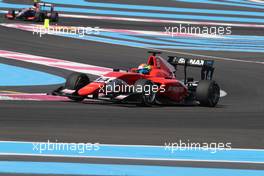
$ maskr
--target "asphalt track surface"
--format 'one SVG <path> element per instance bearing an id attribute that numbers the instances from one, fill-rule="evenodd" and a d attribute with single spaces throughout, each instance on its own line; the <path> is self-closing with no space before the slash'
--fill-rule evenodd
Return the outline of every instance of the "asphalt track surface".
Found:
<path id="1" fill-rule="evenodd" d="M 223 97 L 216 108 L 173 106 L 156 106 L 149 108 L 140 108 L 133 105 L 118 105 L 104 102 L 96 103 L 52 102 L 10 101 L 0 101 L 0 140 L 7 141 L 40 141 L 55 140 L 67 142 L 82 142 L 86 141 L 110 144 L 134 144 L 163 145 L 166 141 L 189 140 L 195 142 L 232 142 L 232 147 L 239 148 L 254 148 L 263 149 L 264 143 L 264 118 L 264 105 L 263 101 L 264 93 L 264 73 L 263 64 L 221 60 L 217 59 L 215 79 L 227 93 L 227 96 Z M 84 41 L 54 36 L 37 37 L 28 32 L 8 28 L 0 27 L 0 49 L 63 59 L 71 61 L 113 68 L 128 68 L 145 62 L 148 49 L 136 48 L 88 41 Z M 129 28 L 135 26 L 139 29 L 144 28 L 149 30 L 160 29 L 163 25 L 155 27 L 142 23 L 126 25 L 119 22 L 110 22 L 77 19 L 61 19 L 61 22 L 70 25 L 83 24 L 99 26 L 108 26 L 112 28 L 118 28 L 122 26 Z M 172 50 L 176 52 L 183 52 L 243 60 L 263 61 L 263 53 L 196 51 Z M 43 71 L 65 77 L 71 73 L 70 71 L 21 62 L 8 60 L 0 57 L 0 62 Z M 263 169 L 263 165 L 248 165 L 244 166 L 240 164 L 218 164 L 202 163 L 204 164 L 177 162 L 163 162 L 155 164 L 168 165 L 190 165 L 195 166 L 245 168 Z M 1 87 L 0 90 L 9 90 L 23 92 L 51 92 L 57 85 L 53 86 L 9 87 Z M 239 33 L 248 33 L 248 28 L 233 30 Z M 261 35 L 261 30 L 252 28 L 249 32 Z M 19 157 L 15 160 L 29 159 L 38 161 L 38 158 Z M 87 159 L 80 161 L 75 159 L 79 162 L 101 162 Z M 163 57 L 172 53 L 164 52 Z M 1 157 L 2 160 L 11 158 Z M 118 162 L 110 160 L 109 163 Z M 144 1 L 147 5 L 150 1 Z"/>

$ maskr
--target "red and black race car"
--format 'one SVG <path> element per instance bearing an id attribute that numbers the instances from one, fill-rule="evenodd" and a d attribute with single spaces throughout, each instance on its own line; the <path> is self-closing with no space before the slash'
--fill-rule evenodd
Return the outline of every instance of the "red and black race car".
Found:
<path id="1" fill-rule="evenodd" d="M 7 14 L 6 13 L 5 18 L 12 20 L 14 19 L 18 19 L 28 21 L 33 21 L 42 22 L 46 19 L 50 19 L 53 22 L 58 22 L 59 18 L 59 13 L 54 10 L 54 6 L 53 4 L 45 3 L 33 3 L 35 4 L 31 7 L 19 10 L 9 10 Z"/>
<path id="2" fill-rule="evenodd" d="M 98 99 L 121 103 L 135 103 L 144 106 L 151 106 L 154 104 L 172 104 L 198 105 L 210 107 L 216 106 L 220 98 L 220 86 L 214 81 L 212 79 L 214 71 L 214 60 L 192 59 L 181 58 L 170 56 L 167 61 L 161 57 L 156 55 L 161 53 L 149 51 L 150 55 L 147 63 L 151 68 L 150 72 L 146 74 L 138 73 L 137 68 L 133 68 L 128 71 L 123 71 L 116 69 L 100 77 L 92 82 L 90 80 L 86 74 L 78 73 L 74 73 L 69 76 L 64 86 L 60 87 L 51 93 L 52 95 L 61 96 L 65 96 L 75 101 L 81 101 L 85 99 Z M 192 78 L 187 77 L 187 72 L 186 74 L 187 67 L 201 67 L 201 81 L 196 81 Z M 176 70 L 178 65 L 184 66 L 184 80 L 178 80 L 176 76 Z"/>

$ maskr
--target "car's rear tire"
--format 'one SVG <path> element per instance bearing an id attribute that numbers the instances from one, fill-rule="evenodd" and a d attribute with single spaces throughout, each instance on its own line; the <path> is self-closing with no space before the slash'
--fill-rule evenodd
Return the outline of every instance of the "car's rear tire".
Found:
<path id="1" fill-rule="evenodd" d="M 198 86 L 196 90 L 196 100 L 199 101 L 200 105 L 202 106 L 211 107 L 215 107 L 217 104 L 220 98 L 220 88 L 218 84 L 215 81 L 211 80 L 201 80 L 198 85 Z"/>
<path id="2" fill-rule="evenodd" d="M 53 12 L 51 15 L 51 21 L 54 22 L 58 22 L 59 21 L 59 17 L 58 12 Z"/>
<path id="3" fill-rule="evenodd" d="M 65 85 L 65 89 L 75 90 L 75 93 L 73 95 L 77 97 L 68 97 L 71 99 L 75 101 L 81 101 L 85 99 L 85 97 L 80 96 L 79 97 L 77 92 L 83 87 L 90 83 L 90 79 L 89 78 L 86 74 L 78 73 L 71 73 L 73 74 L 69 75 L 66 81 Z"/>
<path id="4" fill-rule="evenodd" d="M 45 14 L 43 13 L 36 13 L 35 16 L 35 21 L 38 22 L 44 22 L 45 16 Z"/>
<path id="5" fill-rule="evenodd" d="M 155 102 L 156 94 L 156 92 L 153 92 L 153 89 L 154 83 L 149 80 L 144 79 L 140 79 L 136 81 L 134 85 L 135 89 L 135 93 L 138 93 L 139 95 L 139 106 L 144 106 L 148 107 L 152 106 Z M 140 87 L 142 88 L 139 88 Z"/>

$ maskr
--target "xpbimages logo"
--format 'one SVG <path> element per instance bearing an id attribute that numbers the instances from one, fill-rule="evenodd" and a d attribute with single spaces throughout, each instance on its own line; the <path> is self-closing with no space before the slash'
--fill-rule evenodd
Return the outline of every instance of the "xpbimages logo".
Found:
<path id="1" fill-rule="evenodd" d="M 52 142 L 48 140 L 47 142 L 36 142 L 32 143 L 32 147 L 33 151 L 35 151 L 41 154 L 46 152 L 49 151 L 58 151 L 71 152 L 75 152 L 81 154 L 81 153 L 85 153 L 91 151 L 98 151 L 100 148 L 100 144 L 98 143 L 66 143 L 58 142 L 57 140 L 54 142 Z"/>
<path id="2" fill-rule="evenodd" d="M 46 28 L 42 26 L 34 26 L 33 31 L 33 35 L 38 35 L 41 37 L 46 34 L 55 35 L 61 35 L 76 36 L 81 38 L 88 35 L 96 35 L 100 34 L 100 28 L 98 27 L 76 27 L 60 26 L 54 25 L 56 26 L 50 26 Z"/>
<path id="3" fill-rule="evenodd" d="M 180 140 L 176 142 L 165 142 L 164 147 L 165 151 L 170 151 L 168 152 L 174 153 L 178 151 L 194 151 L 198 150 L 203 151 L 208 151 L 213 154 L 219 151 L 227 150 L 231 150 L 233 148 L 231 147 L 232 143 L 230 142 L 225 143 L 223 142 L 209 142 L 211 143 L 205 142 L 201 142 L 203 143 L 197 142 L 192 142 L 189 140 L 186 141 Z"/>
<path id="4" fill-rule="evenodd" d="M 105 85 L 100 85 L 99 88 L 99 93 L 104 93 L 105 95 L 109 95 L 109 94 L 126 92 L 127 93 L 142 93 L 145 95 L 149 95 L 153 93 L 162 92 L 162 93 L 166 91 L 165 86 L 166 85 L 161 85 L 161 86 L 153 84 L 154 85 L 137 85 L 119 84 L 115 83 L 117 82 L 113 82 Z"/>
<path id="5" fill-rule="evenodd" d="M 231 35 L 232 33 L 232 27 L 228 26 L 191 26 L 190 24 L 184 25 L 180 24 L 177 26 L 166 26 L 165 29 L 165 33 L 171 36 L 172 37 L 179 35 L 210 35 L 214 36 L 219 35 L 219 36 L 226 35 Z"/>

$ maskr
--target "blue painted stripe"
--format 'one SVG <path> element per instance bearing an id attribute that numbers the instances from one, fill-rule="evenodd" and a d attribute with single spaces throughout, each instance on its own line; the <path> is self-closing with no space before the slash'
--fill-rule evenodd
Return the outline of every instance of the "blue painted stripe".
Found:
<path id="1" fill-rule="evenodd" d="M 241 22 L 260 23 L 264 23 L 263 19 L 261 18 L 247 18 L 239 17 L 211 16 L 201 15 L 173 14 L 159 13 L 139 12 L 118 11 L 116 10 L 103 10 L 89 9 L 79 8 L 61 7 L 57 7 L 58 12 L 59 11 L 68 12 L 83 13 L 90 14 L 111 15 L 127 16 L 134 17 L 142 17 L 161 18 L 180 19 L 195 20 L 216 21 L 237 22 Z M 0 3 L 0 7 L 7 8 L 22 8 L 26 6 L 24 5 L 10 4 L 5 3 L 1 2 L 3 3 Z"/>
<path id="2" fill-rule="evenodd" d="M 6 3 L 1 0 L 0 1 L 0 7 L 3 8 L 28 8 L 29 6 L 30 5 L 16 4 L 12 4 Z"/>
<path id="3" fill-rule="evenodd" d="M 42 72 L 23 68 L 4 64 L 0 64 L 0 74 L 1 72 L 0 81 L 0 86 L 20 86 L 39 85 L 43 85 L 60 84 L 65 82 L 65 79 L 61 77 Z"/>
<path id="4" fill-rule="evenodd" d="M 89 2 L 82 0 L 75 0 L 73 4 L 73 0 L 46 0 L 46 2 L 54 3 L 59 4 L 76 5 L 92 7 L 107 8 L 136 10 L 153 11 L 159 11 L 174 12 L 193 13 L 199 13 L 214 14 L 227 15 L 256 16 L 264 16 L 264 12 L 257 12 L 229 10 L 215 10 L 207 9 L 187 8 L 167 7 L 158 6 L 136 5 L 123 4 L 113 3 Z"/>
<path id="5" fill-rule="evenodd" d="M 171 42 L 162 41 L 160 40 L 150 39 L 139 37 L 128 35 L 122 34 L 122 33 L 106 32 L 100 32 L 100 35 L 98 36 L 103 36 L 108 37 L 120 39 L 131 40 L 131 41 L 144 42 L 150 44 L 155 44 L 172 45 L 176 43 Z"/>
<path id="6" fill-rule="evenodd" d="M 236 44 L 240 42 L 239 41 L 235 42 L 237 41 L 230 39 L 211 39 L 214 41 L 219 43 L 218 45 L 214 45 L 210 44 L 206 45 L 206 41 L 204 41 L 204 44 L 200 44 L 203 42 L 197 43 L 196 40 L 196 39 L 192 38 L 178 38 L 181 42 L 177 42 L 177 37 L 175 42 L 167 42 L 160 40 L 148 39 L 130 36 L 131 35 L 119 34 L 113 33 L 113 34 L 101 32 L 101 34 L 97 36 L 87 35 L 83 36 L 85 37 L 80 37 L 76 35 L 69 35 L 61 34 L 57 36 L 59 36 L 68 37 L 77 39 L 86 40 L 105 43 L 120 45 L 135 47 L 152 48 L 178 49 L 189 49 L 193 50 L 214 51 L 224 51 L 247 52 L 260 52 L 260 53 L 264 52 L 263 47 L 261 43 L 259 45 L 253 44 Z M 190 43 L 188 44 L 180 43 L 184 41 L 185 42 L 196 42 L 196 43 Z M 229 46 L 227 46 L 222 42 L 229 42 Z M 198 38 L 197 41 L 199 41 L 199 39 Z M 107 38 L 110 37 L 112 38 Z M 169 36 L 168 39 L 170 38 Z"/>
<path id="7" fill-rule="evenodd" d="M 208 4 L 219 5 L 232 6 L 243 7 L 252 8 L 256 8 L 263 9 L 264 7 L 263 5 L 259 3 L 259 5 L 255 4 L 257 5 L 253 4 L 244 4 L 236 2 L 225 2 L 221 1 L 217 0 L 219 1 L 205 0 L 175 0 L 173 1 L 178 1 L 192 3 L 203 3 Z M 242 1 L 240 0 L 239 0 L 240 2 Z"/>
<path id="8" fill-rule="evenodd" d="M 73 150 L 67 149 L 61 150 L 55 149 L 55 144 L 51 144 L 50 148 L 48 150 L 48 144 L 43 143 L 36 148 L 33 146 L 37 143 L 23 142 L 8 142 L 2 141 L 0 144 L 0 154 L 27 155 L 56 156 L 73 157 L 81 157 L 104 158 L 144 159 L 151 160 L 181 160 L 196 161 L 227 162 L 234 162 L 257 163 L 264 163 L 264 150 L 241 150 L 237 149 L 227 150 L 217 150 L 213 149 L 207 150 L 199 149 L 179 150 L 172 151 L 162 146 L 133 146 L 111 145 L 99 145 L 99 150 L 85 150 L 83 146 L 77 149 Z"/>
<path id="9" fill-rule="evenodd" d="M 128 46 L 135 47 L 154 48 L 158 48 L 177 49 L 188 49 L 195 50 L 214 51 L 228 51 L 247 52 L 264 52 L 264 50 L 261 48 L 259 49 L 255 47 L 249 48 L 244 47 L 244 48 L 239 47 L 241 48 L 228 47 L 224 48 L 223 47 L 207 46 L 209 47 L 201 46 L 197 46 L 191 45 L 187 46 L 183 46 L 179 44 L 177 45 L 176 43 L 174 46 L 170 45 L 159 45 L 136 42 L 124 40 L 113 39 L 101 37 L 90 36 L 86 36 L 83 38 L 82 39 L 91 41 L 107 43 L 112 44 Z M 71 36 L 69 37 L 79 39 L 79 37 L 75 36 Z"/>
<path id="10" fill-rule="evenodd" d="M 263 49 L 264 45 L 264 39 L 263 41 L 258 43 L 254 43 L 254 40 L 250 40 L 253 42 L 251 43 L 244 43 L 239 41 L 229 40 L 224 38 L 216 39 L 210 38 L 204 39 L 201 37 L 188 37 L 190 38 L 184 37 L 176 37 L 172 38 L 170 37 L 162 38 L 158 38 L 150 39 L 142 37 L 136 37 L 129 35 L 125 35 L 120 33 L 106 32 L 102 32 L 101 31 L 100 36 L 110 37 L 113 38 L 129 40 L 134 41 L 143 42 L 149 44 L 169 45 L 174 46 L 194 46 L 192 47 L 204 46 L 211 47 L 213 43 L 215 45 L 212 47 L 224 48 L 228 48 L 233 47 L 231 48 L 250 49 L 254 48 L 257 49 Z M 167 39 L 171 42 L 169 42 L 163 39 Z"/>
<path id="11" fill-rule="evenodd" d="M 225 47 L 232 48 L 248 48 L 263 49 L 264 45 L 264 41 L 256 42 L 252 41 L 254 40 L 248 41 L 239 41 L 223 39 L 216 40 L 214 39 L 209 39 L 191 38 L 183 38 L 177 37 L 173 38 L 165 37 L 167 38 L 162 37 L 157 39 L 161 39 L 163 41 L 170 41 L 177 45 L 185 44 L 185 46 L 202 46 L 209 47 L 213 45 L 215 46 L 213 47 L 223 48 L 227 48 Z"/>
<path id="12" fill-rule="evenodd" d="M 0 161 L 0 173 L 25 174 L 44 174 L 79 175 L 87 175 L 118 176 L 166 176 L 173 175 L 196 176 L 260 176 L 264 174 L 264 171 L 259 170 L 233 169 L 227 169 L 205 168 L 179 167 L 161 166 L 130 165 L 106 164 L 92 164 L 70 163 L 46 162 L 24 162 L 4 161 Z"/>
<path id="13" fill-rule="evenodd" d="M 177 43 L 184 43 L 187 45 L 197 44 L 205 46 L 213 45 L 212 44 L 218 47 L 226 46 L 231 47 L 235 46 L 236 47 L 241 47 L 239 46 L 245 47 L 249 47 L 247 48 L 254 47 L 264 47 L 264 41 L 258 41 L 260 42 L 254 41 L 241 41 L 225 40 L 221 41 L 217 40 L 201 39 L 195 39 L 177 38 L 159 37 L 157 38 L 166 41 L 171 41 Z"/>

